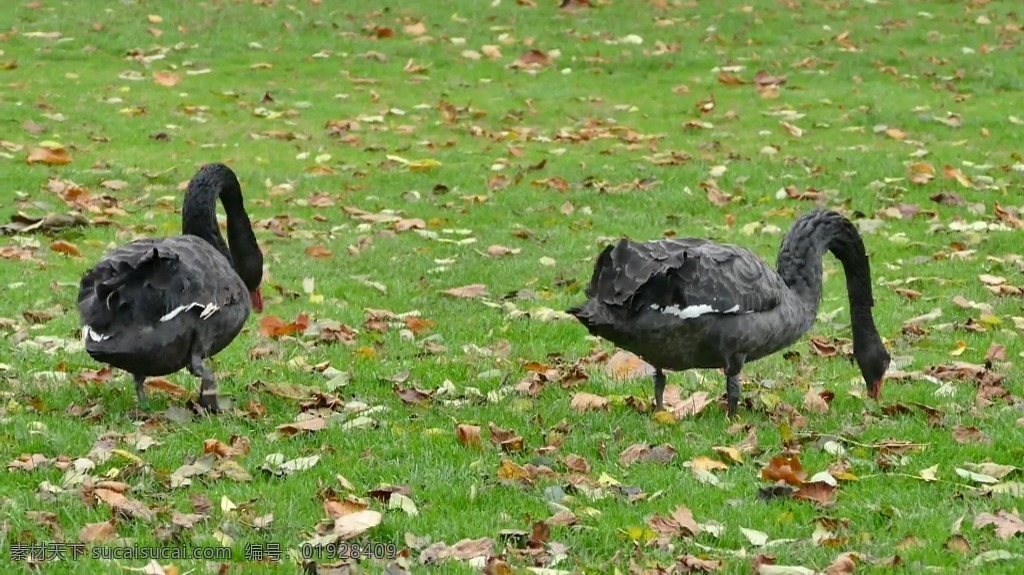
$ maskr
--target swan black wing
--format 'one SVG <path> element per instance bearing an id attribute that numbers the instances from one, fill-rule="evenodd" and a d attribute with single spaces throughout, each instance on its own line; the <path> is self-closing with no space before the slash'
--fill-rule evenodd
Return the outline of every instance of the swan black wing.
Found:
<path id="1" fill-rule="evenodd" d="M 242 284 L 226 259 L 201 239 L 191 236 L 136 241 L 115 249 L 84 275 L 80 282 L 78 305 L 82 324 L 101 336 L 114 334 L 131 327 L 156 326 L 172 312 L 202 314 L 208 303 L 223 305 L 245 297 L 240 288 Z"/>
<path id="2" fill-rule="evenodd" d="M 705 239 L 685 238 L 661 240 L 641 243 L 623 239 L 618 244 L 607 246 L 599 257 L 586 294 L 604 305 L 627 309 L 631 316 L 646 308 L 662 311 L 685 319 L 711 313 L 755 313 L 768 311 L 780 305 L 786 286 L 776 272 L 752 252 L 738 246 L 715 243 Z"/>

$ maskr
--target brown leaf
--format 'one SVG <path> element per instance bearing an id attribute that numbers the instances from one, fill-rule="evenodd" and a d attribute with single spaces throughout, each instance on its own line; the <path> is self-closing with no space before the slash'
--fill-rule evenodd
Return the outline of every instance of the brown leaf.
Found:
<path id="1" fill-rule="evenodd" d="M 46 165 L 65 165 L 71 162 L 71 158 L 65 149 L 61 148 L 34 148 L 29 153 L 25 161 L 30 165 L 38 163 L 42 163 Z"/>
<path id="2" fill-rule="evenodd" d="M 761 475 L 763 479 L 771 481 L 784 481 L 789 484 L 796 486 L 802 485 L 807 474 L 803 469 L 796 453 L 790 456 L 781 455 L 773 457 L 770 461 L 768 466 L 762 469 Z"/>
<path id="3" fill-rule="evenodd" d="M 985 362 L 1001 362 L 1006 360 L 1006 349 L 1003 345 L 995 343 L 991 343 L 989 348 L 985 356 Z"/>
<path id="4" fill-rule="evenodd" d="M 949 179 L 954 179 L 962 186 L 966 188 L 973 188 L 974 186 L 970 179 L 960 170 L 950 165 L 944 165 L 942 174 Z"/>
<path id="5" fill-rule="evenodd" d="M 1009 512 L 1004 510 L 1000 510 L 995 514 L 981 513 L 976 516 L 974 523 L 974 528 L 981 528 L 992 524 L 996 527 L 995 532 L 997 536 L 1004 540 L 1008 540 L 1018 534 L 1024 533 L 1024 522 L 1016 512 Z"/>
<path id="6" fill-rule="evenodd" d="M 142 503 L 136 500 L 128 498 L 124 495 L 118 492 L 107 489 L 102 489 L 98 488 L 93 491 L 94 496 L 98 499 L 106 503 L 115 511 L 119 512 L 124 516 L 142 520 L 146 522 L 153 522 L 156 518 L 156 514 Z"/>
<path id="7" fill-rule="evenodd" d="M 84 525 L 78 532 L 78 539 L 83 543 L 99 543 L 113 539 L 117 536 L 116 529 L 113 523 L 110 520 L 98 523 L 89 523 Z"/>
<path id="8" fill-rule="evenodd" d="M 637 443 L 626 448 L 619 456 L 618 460 L 620 464 L 627 467 L 638 462 L 653 462 L 663 464 L 670 462 L 675 456 L 677 452 L 673 446 L 667 443 L 652 448 L 649 444 Z"/>
<path id="9" fill-rule="evenodd" d="M 686 554 L 678 556 L 675 560 L 678 570 L 674 572 L 685 573 L 695 573 L 702 572 L 709 573 L 717 571 L 722 568 L 722 561 L 718 560 L 701 559 L 693 555 Z"/>
<path id="10" fill-rule="evenodd" d="M 441 293 L 454 297 L 463 298 L 475 298 L 487 296 L 487 289 L 485 284 L 471 284 L 464 286 L 445 290 Z"/>
<path id="11" fill-rule="evenodd" d="M 680 505 L 675 509 L 670 517 L 666 517 L 656 514 L 650 519 L 648 523 L 652 530 L 661 534 L 670 536 L 687 537 L 691 537 L 699 535 L 702 531 L 698 524 L 694 520 L 692 513 L 687 507 Z"/>
<path id="12" fill-rule="evenodd" d="M 335 520 L 331 534 L 341 540 L 349 540 L 380 524 L 382 519 L 381 513 L 367 509 L 365 510 L 343 516 Z"/>
<path id="13" fill-rule="evenodd" d="M 421 390 L 415 387 L 403 388 L 396 384 L 393 389 L 400 400 L 409 405 L 422 405 L 428 403 L 433 397 L 433 393 Z"/>
<path id="14" fill-rule="evenodd" d="M 422 22 L 416 22 L 416 23 L 403 26 L 403 32 L 408 35 L 415 36 L 420 36 L 426 33 L 427 31 L 426 25 Z"/>
<path id="15" fill-rule="evenodd" d="M 717 78 L 719 83 L 728 86 L 738 86 L 743 85 L 751 83 L 743 80 L 736 75 L 725 71 L 719 73 Z"/>
<path id="16" fill-rule="evenodd" d="M 51 251 L 65 255 L 72 256 L 81 256 L 80 252 L 77 246 L 64 240 L 58 240 L 51 243 L 50 246 Z"/>
<path id="17" fill-rule="evenodd" d="M 498 257 L 517 254 L 521 252 L 521 249 L 517 248 L 511 248 L 499 245 L 492 245 L 487 248 L 487 254 L 492 257 Z"/>
<path id="18" fill-rule="evenodd" d="M 306 255 L 313 258 L 318 259 L 328 259 L 333 256 L 332 252 L 328 249 L 321 246 L 309 246 L 305 251 Z"/>
<path id="19" fill-rule="evenodd" d="M 572 396 L 571 403 L 571 407 L 578 412 L 583 412 L 589 410 L 600 410 L 608 408 L 609 402 L 607 398 L 593 394 L 584 392 L 577 392 Z"/>
<path id="20" fill-rule="evenodd" d="M 972 426 L 966 426 L 961 424 L 954 427 L 952 431 L 954 439 L 960 444 L 975 443 L 989 443 L 991 440 L 987 435 L 976 427 Z"/>
<path id="21" fill-rule="evenodd" d="M 613 378 L 619 380 L 628 380 L 643 377 L 648 377 L 654 374 L 655 369 L 638 356 L 630 352 L 622 350 L 619 350 L 610 357 L 605 365 L 605 371 Z"/>
<path id="22" fill-rule="evenodd" d="M 945 549 L 955 552 L 965 554 L 971 551 L 971 546 L 968 540 L 962 535 L 957 534 L 951 536 L 944 544 Z"/>
<path id="23" fill-rule="evenodd" d="M 813 501 L 823 506 L 829 505 L 836 491 L 836 487 L 820 480 L 809 483 L 802 483 L 792 497 L 799 499 L 803 499 Z"/>
<path id="24" fill-rule="evenodd" d="M 680 399 L 678 395 L 678 389 L 672 386 L 665 389 L 664 401 L 666 410 L 670 412 L 674 417 L 680 418 L 699 415 L 711 401 L 709 393 L 702 391 L 696 392 L 686 399 Z M 675 393 L 669 394 L 669 389 L 675 389 Z"/>
<path id="25" fill-rule="evenodd" d="M 708 201 L 717 207 L 725 207 L 732 201 L 733 196 L 722 191 L 714 180 L 700 182 L 700 186 L 706 191 Z"/>
<path id="26" fill-rule="evenodd" d="M 302 432 L 313 432 L 321 430 L 326 427 L 326 419 L 319 417 L 314 417 L 299 421 L 283 424 L 276 427 L 276 431 L 283 436 L 292 436 Z"/>
<path id="27" fill-rule="evenodd" d="M 535 68 L 546 67 L 554 65 L 553 60 L 545 53 L 539 50 L 534 49 L 530 49 L 519 57 L 508 67 L 515 68 Z"/>
<path id="28" fill-rule="evenodd" d="M 852 575 L 856 569 L 856 564 L 853 558 L 854 554 L 852 553 L 842 553 L 836 557 L 834 561 L 824 570 L 824 575 Z"/>
<path id="29" fill-rule="evenodd" d="M 827 413 L 829 409 L 828 403 L 822 395 L 820 391 L 813 388 L 809 388 L 804 397 L 803 404 L 803 408 L 807 411 L 815 413 Z"/>
<path id="30" fill-rule="evenodd" d="M 275 316 L 267 314 L 260 317 L 260 332 L 264 335 L 271 338 L 278 338 L 282 336 L 300 334 L 305 332 L 309 325 L 308 316 L 305 314 L 299 314 L 293 322 L 287 324 L 282 320 Z"/>
<path id="31" fill-rule="evenodd" d="M 964 204 L 965 200 L 960 195 L 953 192 L 939 192 L 941 193 L 934 194 L 930 196 L 930 200 L 942 205 L 953 206 L 959 206 Z"/>
<path id="32" fill-rule="evenodd" d="M 1012 227 L 1018 229 L 1024 228 L 1024 220 L 1020 219 L 1015 213 L 1005 210 L 998 202 L 994 202 L 994 212 L 998 218 L 1000 220 L 1006 223 Z"/>
<path id="33" fill-rule="evenodd" d="M 463 446 L 470 447 L 477 449 L 482 449 L 481 430 L 481 426 L 462 424 L 457 424 L 456 429 L 457 438 Z"/>
<path id="34" fill-rule="evenodd" d="M 819 357 L 825 358 L 834 357 L 838 351 L 837 347 L 832 342 L 821 336 L 813 336 L 809 339 L 809 343 L 813 352 Z"/>
<path id="35" fill-rule="evenodd" d="M 171 382 L 163 377 L 151 377 L 146 380 L 144 386 L 147 392 L 158 391 L 167 394 L 175 398 L 186 398 L 192 393 L 188 390 Z"/>
<path id="36" fill-rule="evenodd" d="M 414 229 L 426 229 L 426 223 L 424 220 L 417 218 L 404 218 L 396 221 L 393 226 L 396 232 L 402 232 Z"/>
<path id="37" fill-rule="evenodd" d="M 569 470 L 577 473 L 586 474 L 590 474 L 591 467 L 585 458 L 575 454 L 570 454 L 565 457 L 565 462 L 566 466 Z"/>
<path id="38" fill-rule="evenodd" d="M 167 87 L 175 87 L 180 81 L 180 76 L 172 72 L 157 71 L 153 73 L 153 78 L 156 84 Z"/>

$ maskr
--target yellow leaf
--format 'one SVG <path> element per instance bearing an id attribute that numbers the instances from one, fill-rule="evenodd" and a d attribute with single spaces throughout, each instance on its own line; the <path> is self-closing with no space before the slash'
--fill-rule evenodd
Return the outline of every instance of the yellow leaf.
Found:
<path id="1" fill-rule="evenodd" d="M 926 184 L 932 180 L 935 176 L 935 168 L 930 164 L 926 162 L 916 162 L 908 165 L 908 179 L 912 184 L 922 185 Z"/>
<path id="2" fill-rule="evenodd" d="M 623 531 L 628 538 L 633 541 L 641 540 L 648 541 L 655 539 L 658 536 L 651 529 L 643 527 L 637 527 L 629 527 L 624 530 Z"/>
<path id="3" fill-rule="evenodd" d="M 677 417 L 671 412 L 666 410 L 664 411 L 659 411 L 654 413 L 652 417 L 654 421 L 660 424 L 667 425 L 671 425 L 677 422 Z"/>
<path id="4" fill-rule="evenodd" d="M 732 461 L 739 464 L 743 463 L 742 455 L 737 448 L 726 446 L 716 446 L 711 448 L 717 453 L 721 455 L 728 460 Z"/>
<path id="5" fill-rule="evenodd" d="M 694 468 L 702 469 L 707 471 L 722 470 L 728 469 L 728 466 L 724 463 L 710 458 L 706 456 L 696 456 L 691 462 Z"/>
<path id="6" fill-rule="evenodd" d="M 396 155 L 387 155 L 386 158 L 404 165 L 413 171 L 422 171 L 431 169 L 443 165 L 438 161 L 433 159 L 409 160 Z"/>
<path id="7" fill-rule="evenodd" d="M 957 342 L 957 347 L 949 352 L 949 355 L 955 357 L 962 355 L 967 348 L 967 344 L 962 340 Z"/>

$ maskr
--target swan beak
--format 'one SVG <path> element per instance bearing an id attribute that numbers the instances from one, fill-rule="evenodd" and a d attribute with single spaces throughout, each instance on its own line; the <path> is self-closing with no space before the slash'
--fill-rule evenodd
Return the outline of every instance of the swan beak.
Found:
<path id="1" fill-rule="evenodd" d="M 263 301 L 261 293 L 259 288 L 258 288 L 250 293 L 251 301 L 251 306 L 253 310 L 257 313 L 261 313 L 263 310 Z"/>
<path id="2" fill-rule="evenodd" d="M 880 397 L 880 393 L 882 386 L 883 382 L 883 378 L 880 378 L 873 383 L 873 384 L 868 386 L 868 394 L 871 399 L 878 401 Z"/>

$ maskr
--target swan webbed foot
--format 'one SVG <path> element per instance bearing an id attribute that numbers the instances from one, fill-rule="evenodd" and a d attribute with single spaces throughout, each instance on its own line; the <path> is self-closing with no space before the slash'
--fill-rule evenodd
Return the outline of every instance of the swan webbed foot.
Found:
<path id="1" fill-rule="evenodd" d="M 204 364 L 202 358 L 197 355 L 192 355 L 188 369 L 193 375 L 201 378 L 201 382 L 198 403 L 203 409 L 212 414 L 219 413 L 218 391 L 216 381 L 212 370 Z"/>
<path id="2" fill-rule="evenodd" d="M 666 376 L 660 368 L 657 368 L 653 377 L 654 381 L 655 407 L 654 411 L 656 412 L 665 411 L 663 400 L 664 391 L 666 384 Z"/>
<path id="3" fill-rule="evenodd" d="M 138 374 L 132 374 L 133 376 L 135 388 L 137 396 L 137 408 L 144 410 L 148 410 L 148 401 L 144 386 L 146 377 Z"/>

